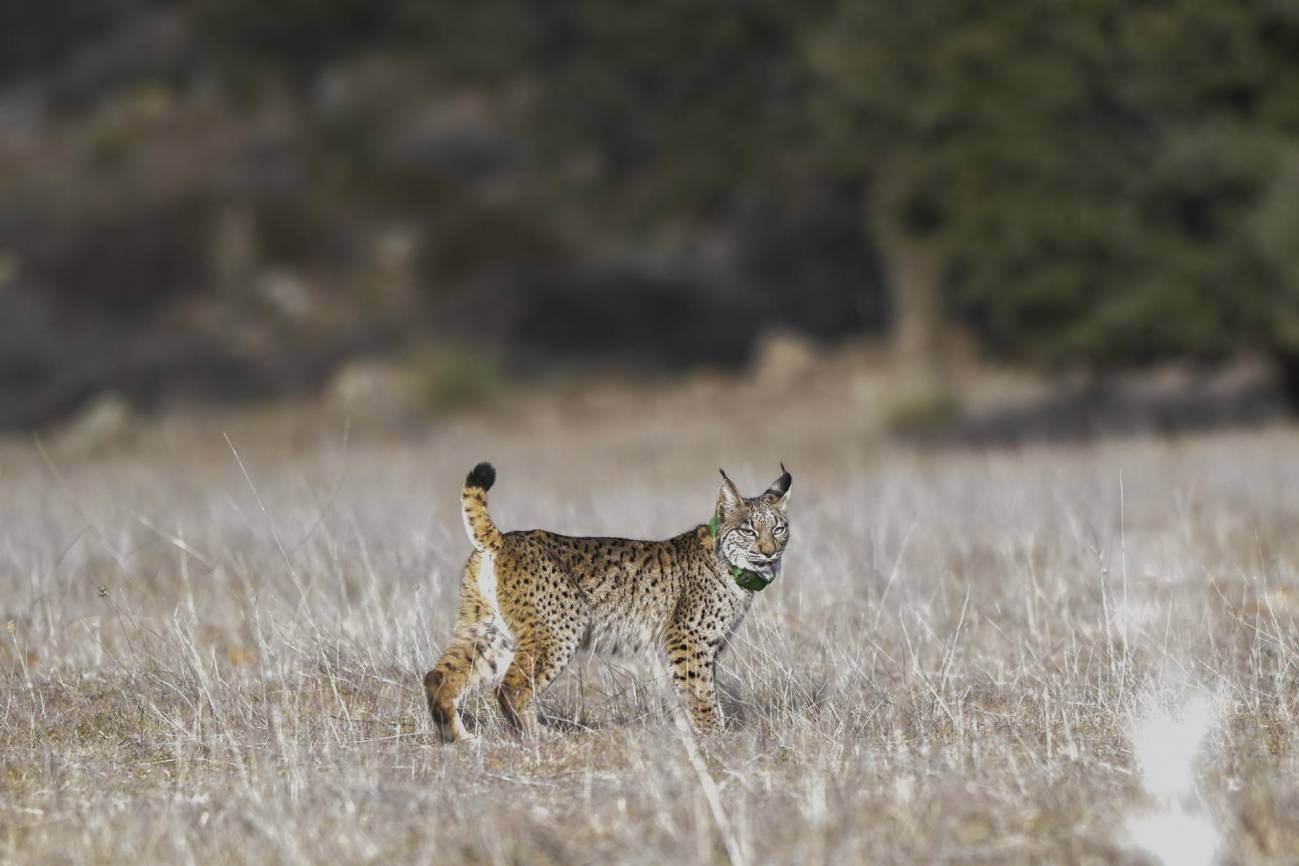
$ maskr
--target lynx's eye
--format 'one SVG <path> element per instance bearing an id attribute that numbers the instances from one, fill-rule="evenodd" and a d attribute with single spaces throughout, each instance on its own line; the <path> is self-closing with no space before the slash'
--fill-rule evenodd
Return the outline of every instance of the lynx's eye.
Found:
<path id="1" fill-rule="evenodd" d="M 787 532 L 787 525 L 782 524 L 775 527 L 774 531 L 775 535 L 782 538 L 786 536 Z"/>
<path id="2" fill-rule="evenodd" d="M 756 533 L 752 527 L 747 525 L 743 525 L 739 527 L 738 526 L 736 531 L 743 536 L 747 538 L 752 538 L 756 537 Z"/>

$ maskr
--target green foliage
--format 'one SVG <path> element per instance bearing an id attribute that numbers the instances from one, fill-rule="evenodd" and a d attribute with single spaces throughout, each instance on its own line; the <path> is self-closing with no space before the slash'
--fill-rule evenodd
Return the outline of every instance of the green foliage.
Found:
<path id="1" fill-rule="evenodd" d="M 879 409 L 879 415 L 885 428 L 889 433 L 905 436 L 935 432 L 951 425 L 960 415 L 960 404 L 953 391 L 934 383 L 914 382 L 906 386 L 897 388 L 887 395 Z"/>
<path id="2" fill-rule="evenodd" d="M 1299 77 L 1295 76 L 1299 12 L 1291 5 L 1262 0 L 1236 4 L 1203 4 L 1188 0 L 1133 5 L 1104 0 L 1076 0 L 1063 4 L 972 4 L 951 0 L 905 5 L 849 0 L 814 45 L 813 58 L 821 77 L 815 107 L 826 158 L 840 168 L 903 184 L 903 203 L 927 215 L 926 226 L 943 249 L 949 312 L 975 326 L 992 348 L 1047 364 L 1115 365 L 1183 354 L 1214 357 L 1251 343 L 1280 349 L 1299 345 L 1292 330 L 1299 277 L 1291 239 L 1299 236 L 1293 167 L 1299 154 Z"/>
<path id="3" fill-rule="evenodd" d="M 404 367 L 408 387 L 423 408 L 435 413 L 441 413 L 487 405 L 500 394 L 504 386 L 504 378 L 495 360 L 480 352 L 451 346 L 424 349 L 411 357 Z"/>

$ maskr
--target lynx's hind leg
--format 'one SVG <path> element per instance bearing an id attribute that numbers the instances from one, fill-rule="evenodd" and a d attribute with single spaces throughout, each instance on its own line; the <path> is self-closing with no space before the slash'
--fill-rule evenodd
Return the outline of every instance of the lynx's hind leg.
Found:
<path id="1" fill-rule="evenodd" d="M 568 664 L 576 650 L 579 636 L 575 629 L 572 635 L 565 634 L 559 639 L 547 629 L 536 629 L 520 639 L 518 648 L 497 690 L 497 697 L 502 711 L 509 723 L 526 738 L 535 738 L 540 732 L 534 701 L 535 697 L 547 688 Z"/>
<path id="2" fill-rule="evenodd" d="M 462 579 L 460 605 L 453 637 L 436 665 L 425 677 L 424 682 L 430 712 L 444 742 L 457 742 L 471 737 L 460 719 L 459 705 L 464 692 L 480 681 L 495 682 L 500 680 L 510 665 L 514 654 L 514 638 L 499 612 L 495 597 L 495 581 L 491 554 L 476 552 L 471 556 Z"/>

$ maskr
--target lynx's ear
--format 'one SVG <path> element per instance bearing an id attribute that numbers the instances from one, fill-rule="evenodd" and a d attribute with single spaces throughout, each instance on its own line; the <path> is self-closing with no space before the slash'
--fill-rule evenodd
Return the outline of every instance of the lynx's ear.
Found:
<path id="1" fill-rule="evenodd" d="M 773 499 L 776 506 L 784 510 L 788 501 L 792 477 L 781 462 L 782 475 L 764 492 L 764 496 Z"/>
<path id="2" fill-rule="evenodd" d="M 717 511 L 719 515 L 728 514 L 738 509 L 742 504 L 743 499 L 738 489 L 722 469 L 718 469 L 722 476 L 723 482 L 719 490 L 717 504 Z"/>

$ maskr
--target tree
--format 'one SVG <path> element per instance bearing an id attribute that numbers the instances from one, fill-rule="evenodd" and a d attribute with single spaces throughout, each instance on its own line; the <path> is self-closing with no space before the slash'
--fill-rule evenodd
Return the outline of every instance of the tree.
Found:
<path id="1" fill-rule="evenodd" d="M 899 236 L 929 242 L 941 264 L 936 270 L 947 313 L 972 325 L 998 353 L 1047 365 L 1082 364 L 1101 368 L 1185 355 L 1212 358 L 1252 345 L 1269 350 L 1299 380 L 1299 265 L 1292 240 L 1299 236 L 1299 207 L 1294 206 L 1299 146 L 1299 16 L 1290 5 L 1263 0 L 1225 5 L 1178 0 L 1137 4 L 1084 0 L 1055 4 L 986 4 L 950 0 L 898 5 L 866 0 L 846 0 L 810 48 L 820 79 L 816 112 L 828 156 L 846 169 L 865 172 L 894 194 L 876 197 Z"/>

